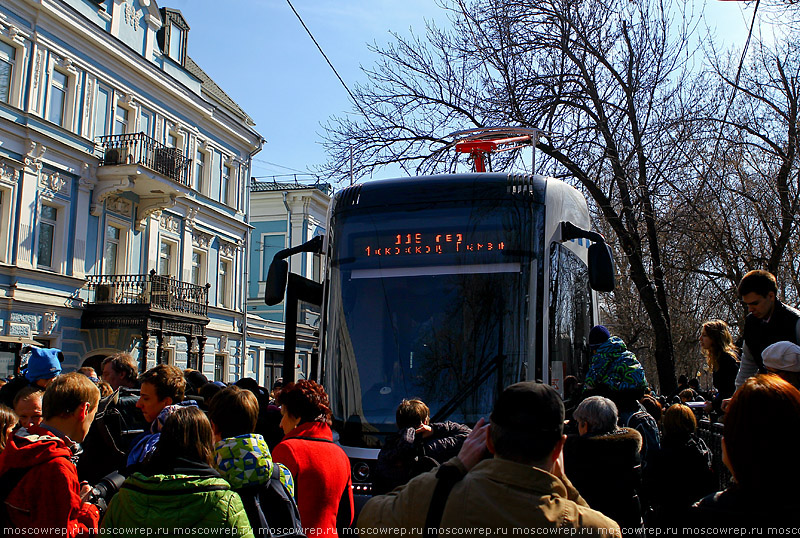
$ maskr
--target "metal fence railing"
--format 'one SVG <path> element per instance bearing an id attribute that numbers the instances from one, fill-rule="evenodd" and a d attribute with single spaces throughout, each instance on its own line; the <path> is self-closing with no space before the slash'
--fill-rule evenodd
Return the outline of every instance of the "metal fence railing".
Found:
<path id="1" fill-rule="evenodd" d="M 148 274 L 140 275 L 96 275 L 87 277 L 87 286 L 89 293 L 87 304 L 145 305 L 176 313 L 207 316 L 208 306 L 208 285 L 201 286 L 179 280 L 166 276 L 158 275 L 153 270 Z"/>
<path id="2" fill-rule="evenodd" d="M 188 174 L 189 162 L 180 149 L 169 147 L 142 133 L 131 134 L 113 135 L 98 137 L 98 142 L 101 152 L 101 159 L 100 166 L 112 166 L 128 164 L 138 164 L 176 181 L 186 186 L 190 186 Z"/>

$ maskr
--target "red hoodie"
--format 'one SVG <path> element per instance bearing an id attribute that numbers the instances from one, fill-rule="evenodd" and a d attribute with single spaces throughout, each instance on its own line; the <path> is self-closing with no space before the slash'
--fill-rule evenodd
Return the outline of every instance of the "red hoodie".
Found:
<path id="1" fill-rule="evenodd" d="M 88 503 L 82 503 L 80 497 L 80 484 L 75 466 L 70 460 L 72 453 L 64 441 L 48 430 L 34 426 L 27 430 L 21 429 L 9 438 L 6 448 L 0 455 L 0 475 L 11 469 L 25 467 L 32 467 L 11 491 L 4 503 L 13 524 L 19 528 L 49 529 L 49 533 L 70 537 L 97 530 L 99 519 L 99 513 L 96 507 Z"/>

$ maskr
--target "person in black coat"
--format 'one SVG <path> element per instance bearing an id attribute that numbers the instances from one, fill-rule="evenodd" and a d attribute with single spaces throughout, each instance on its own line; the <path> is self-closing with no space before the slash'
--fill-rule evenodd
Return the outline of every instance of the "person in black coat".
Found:
<path id="1" fill-rule="evenodd" d="M 464 441 L 471 431 L 469 427 L 454 422 L 430 423 L 429 408 L 420 399 L 407 400 L 403 399 L 396 411 L 396 422 L 399 430 L 397 434 L 388 437 L 378 456 L 375 478 L 373 488 L 375 494 L 384 494 L 401 485 L 420 473 L 425 472 L 457 455 Z"/>
<path id="2" fill-rule="evenodd" d="M 712 454 L 702 439 L 696 436 L 697 423 L 694 412 L 687 405 L 675 404 L 667 409 L 662 420 L 663 431 L 661 449 L 654 457 L 644 474 L 644 489 L 653 509 L 653 513 L 649 524 L 655 527 L 670 526 L 677 521 L 682 521 L 686 513 L 693 503 L 716 489 L 716 477 L 712 468 Z"/>
<path id="3" fill-rule="evenodd" d="M 599 396 L 590 396 L 580 403 L 573 414 L 573 420 L 577 421 L 580 434 L 568 436 L 564 448 L 564 466 L 566 475 L 581 495 L 592 508 L 615 520 L 623 528 L 642 527 L 642 518 L 639 491 L 641 484 L 641 459 L 642 437 L 635 429 L 617 426 L 617 407 L 610 399 Z"/>

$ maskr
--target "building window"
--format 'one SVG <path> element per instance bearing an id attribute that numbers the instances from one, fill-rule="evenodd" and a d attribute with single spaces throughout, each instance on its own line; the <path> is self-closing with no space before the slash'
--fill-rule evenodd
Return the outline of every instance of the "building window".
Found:
<path id="1" fill-rule="evenodd" d="M 201 286 L 205 285 L 205 253 L 195 250 L 192 252 L 191 269 L 191 282 L 196 285 Z"/>
<path id="2" fill-rule="evenodd" d="M 199 192 L 203 192 L 204 182 L 204 177 L 206 166 L 206 154 L 200 150 L 196 150 L 195 167 L 195 189 Z"/>
<path id="3" fill-rule="evenodd" d="M 224 164 L 222 168 L 222 173 L 220 185 L 220 202 L 227 205 L 229 204 L 229 198 L 230 182 L 232 170 L 230 166 Z"/>
<path id="4" fill-rule="evenodd" d="M 114 135 L 119 135 L 126 134 L 128 130 L 130 111 L 126 108 L 121 106 L 117 106 L 116 108 L 114 126 Z"/>
<path id="5" fill-rule="evenodd" d="M 38 267 L 49 268 L 53 268 L 53 251 L 57 222 L 58 210 L 54 207 L 43 205 L 41 211 L 39 225 L 37 264 Z"/>
<path id="6" fill-rule="evenodd" d="M 95 136 L 103 136 L 109 134 L 109 127 L 111 120 L 111 108 L 112 90 L 98 85 L 96 99 L 94 133 Z"/>
<path id="7" fill-rule="evenodd" d="M 219 264 L 219 275 L 217 288 L 218 296 L 218 306 L 227 308 L 229 305 L 229 290 L 230 284 L 229 280 L 230 274 L 230 269 L 231 261 L 221 260 Z"/>
<path id="8" fill-rule="evenodd" d="M 7 43 L 0 41 L 0 101 L 8 103 L 11 97 L 11 88 L 16 56 L 16 49 Z"/>
<path id="9" fill-rule="evenodd" d="M 103 259 L 104 267 L 104 274 L 111 275 L 117 274 L 118 256 L 120 252 L 120 246 L 121 230 L 113 225 L 107 225 L 106 227 L 104 257 Z"/>
<path id="10" fill-rule="evenodd" d="M 169 52 L 169 56 L 178 63 L 183 64 L 183 52 L 184 30 L 173 23 L 170 23 Z"/>
<path id="11" fill-rule="evenodd" d="M 48 104 L 48 120 L 51 122 L 64 127 L 65 111 L 69 86 L 69 79 L 66 74 L 54 69 L 51 76 L 50 93 Z"/>
<path id="12" fill-rule="evenodd" d="M 168 147 L 173 148 L 177 148 L 178 142 L 178 137 L 171 131 L 167 133 L 165 144 Z"/>
<path id="13" fill-rule="evenodd" d="M 139 117 L 139 131 L 151 138 L 155 137 L 153 133 L 155 124 L 154 121 L 154 113 L 141 107 Z"/>
<path id="14" fill-rule="evenodd" d="M 226 377 L 225 373 L 226 365 L 226 354 L 222 353 L 217 353 L 219 354 L 215 354 L 214 369 L 214 380 L 217 381 L 226 382 Z"/>
<path id="15" fill-rule="evenodd" d="M 168 241 L 161 241 L 160 245 L 159 260 L 159 265 L 158 274 L 164 276 L 171 276 L 176 274 L 175 261 L 175 253 L 177 250 L 177 245 Z"/>

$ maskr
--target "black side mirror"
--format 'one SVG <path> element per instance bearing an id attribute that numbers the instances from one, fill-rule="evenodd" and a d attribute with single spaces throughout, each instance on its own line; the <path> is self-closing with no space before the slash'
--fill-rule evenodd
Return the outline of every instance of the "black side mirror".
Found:
<path id="1" fill-rule="evenodd" d="M 269 269 L 265 289 L 265 303 L 270 306 L 276 305 L 283 301 L 285 295 L 288 275 L 288 262 L 283 259 L 273 259 Z"/>
<path id="2" fill-rule="evenodd" d="M 597 291 L 604 292 L 609 292 L 614 290 L 615 286 L 615 274 L 613 258 L 610 247 L 605 242 L 597 242 L 588 247 L 588 259 L 589 281 L 591 288 Z"/>

